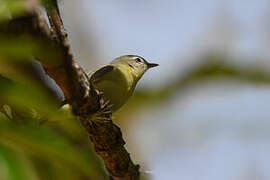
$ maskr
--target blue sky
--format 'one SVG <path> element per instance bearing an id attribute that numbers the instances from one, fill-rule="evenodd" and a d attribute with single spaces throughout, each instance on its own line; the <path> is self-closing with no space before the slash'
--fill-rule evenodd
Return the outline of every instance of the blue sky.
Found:
<path id="1" fill-rule="evenodd" d="M 125 54 L 138 54 L 148 59 L 161 64 L 159 72 L 171 72 L 173 73 L 164 73 L 161 80 L 165 81 L 172 77 L 174 72 L 184 69 L 194 61 L 200 54 L 206 50 L 226 49 L 224 46 L 229 43 L 229 53 L 238 56 L 245 56 L 245 62 L 255 57 L 265 56 L 263 47 L 265 38 L 261 27 L 265 26 L 265 15 L 270 6 L 268 0 L 241 0 L 237 1 L 231 0 L 224 1 L 208 0 L 199 1 L 177 0 L 164 1 L 162 0 L 134 1 L 130 0 L 108 1 L 92 0 L 81 0 L 82 3 L 74 3 L 74 1 L 63 1 L 63 12 L 65 21 L 69 30 L 75 33 L 70 36 L 73 43 L 73 48 L 77 54 L 82 63 L 87 69 L 92 70 L 90 61 L 87 58 L 92 57 L 93 51 L 84 50 L 90 43 L 86 41 L 95 40 L 94 48 L 95 58 L 99 62 L 94 65 L 107 63 L 117 56 Z M 161 83 L 152 78 L 150 74 L 146 74 L 144 87 L 152 83 Z M 152 77 L 158 75 L 159 71 L 153 70 Z M 67 8 L 73 8 L 73 14 Z M 231 34 L 234 38 L 230 42 Z"/>
<path id="2" fill-rule="evenodd" d="M 270 68 L 269 63 L 270 54 L 266 44 L 270 44 L 270 35 L 266 30 L 270 30 L 270 24 L 266 23 L 270 14 L 270 2 L 266 0 L 202 0 L 198 1 L 184 0 L 132 0 L 105 1 L 99 0 L 81 0 L 79 4 L 71 0 L 66 0 L 61 3 L 63 16 L 72 42 L 72 46 L 76 56 L 84 67 L 89 70 L 98 65 L 107 63 L 116 57 L 125 54 L 138 54 L 149 60 L 160 64 L 161 66 L 146 73 L 140 82 L 138 88 L 150 88 L 162 86 L 162 84 L 198 61 L 200 56 L 207 51 L 217 52 L 221 50 L 233 57 L 232 62 L 248 66 L 259 65 Z M 192 86 L 189 92 L 174 99 L 149 112 L 138 113 L 137 124 L 133 124 L 133 128 L 125 133 L 129 148 L 133 154 L 139 155 L 136 160 L 147 170 L 152 170 L 155 179 L 159 180 L 179 178 L 185 180 L 247 179 L 248 172 L 255 177 L 264 174 L 259 179 L 270 179 L 270 159 L 266 155 L 270 151 L 269 116 L 270 99 L 268 86 L 261 86 L 242 83 L 235 81 L 223 81 L 218 83 L 207 83 L 203 85 Z"/>

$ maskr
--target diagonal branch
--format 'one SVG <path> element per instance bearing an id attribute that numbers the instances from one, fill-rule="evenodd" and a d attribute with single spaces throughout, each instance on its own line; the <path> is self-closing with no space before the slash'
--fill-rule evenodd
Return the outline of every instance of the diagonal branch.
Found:
<path id="1" fill-rule="evenodd" d="M 104 102 L 100 93 L 89 86 L 88 78 L 83 70 L 75 60 L 70 48 L 70 44 L 67 37 L 67 33 L 61 19 L 56 1 L 52 0 L 53 4 L 50 6 L 46 5 L 46 9 L 51 27 L 49 27 L 41 13 L 35 0 L 26 0 L 26 15 L 22 18 L 14 19 L 7 26 L 9 32 L 19 33 L 36 37 L 43 40 L 44 43 L 57 50 L 58 54 L 50 60 L 44 53 L 40 55 L 36 55 L 38 60 L 40 61 L 45 71 L 58 85 L 62 90 L 67 101 L 72 107 L 74 114 L 78 116 L 82 125 L 88 133 L 90 138 L 94 145 L 97 153 L 103 160 L 112 180 L 139 180 L 139 165 L 135 165 L 132 161 L 129 154 L 123 145 L 125 145 L 120 128 L 115 125 L 112 121 L 112 114 L 108 105 L 108 103 Z"/>
<path id="2" fill-rule="evenodd" d="M 125 145 L 120 128 L 115 125 L 112 121 L 112 115 L 110 110 L 108 104 L 104 102 L 100 94 L 92 88 L 90 88 L 87 76 L 83 70 L 74 59 L 67 36 L 67 33 L 61 19 L 56 1 L 55 0 L 52 6 L 47 6 L 46 9 L 52 29 L 52 38 L 54 43 L 60 48 L 62 56 L 58 64 L 44 63 L 41 56 L 40 59 L 47 74 L 52 77 L 62 90 L 66 99 L 72 107 L 73 111 L 79 118 L 81 123 L 88 133 L 91 141 L 92 141 L 98 154 L 103 160 L 112 180 L 139 180 L 139 165 L 135 165 L 132 161 L 129 154 L 123 145 Z M 40 17 L 40 13 L 36 13 L 39 18 L 39 32 L 49 32 L 43 30 L 45 21 L 44 19 Z"/>

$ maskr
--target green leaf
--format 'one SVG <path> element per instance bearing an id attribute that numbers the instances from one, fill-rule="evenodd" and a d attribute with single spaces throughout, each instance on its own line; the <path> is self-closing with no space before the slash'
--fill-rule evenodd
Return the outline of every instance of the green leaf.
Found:
<path id="1" fill-rule="evenodd" d="M 0 61 L 12 62 L 31 62 L 34 58 L 38 57 L 42 57 L 45 63 L 49 63 L 58 64 L 57 61 L 61 59 L 60 52 L 58 48 L 53 46 L 50 42 L 44 39 L 36 37 L 29 35 L 20 36 L 14 35 L 0 34 Z"/>
<path id="2" fill-rule="evenodd" d="M 5 147 L 0 144 L 0 179 L 7 180 L 25 180 L 25 179 L 29 180 L 33 180 L 38 179 L 33 167 L 30 163 L 28 159 L 27 159 L 23 156 L 21 154 L 18 150 L 14 151 L 10 149 Z"/>
<path id="3" fill-rule="evenodd" d="M 64 138 L 54 133 L 53 131 L 43 127 L 24 125 L 19 125 L 14 123 L 4 122 L 0 122 L 0 157 L 2 156 L 8 164 L 2 169 L 13 169 L 12 176 L 14 176 L 18 179 L 27 177 L 34 177 L 37 172 L 40 178 L 45 174 L 49 174 L 52 179 L 78 179 L 82 178 L 89 179 L 103 179 L 101 168 L 96 165 L 96 161 L 93 154 L 76 148 Z M 14 152 L 13 154 L 7 154 L 7 152 Z M 24 175 L 23 172 L 31 171 Z M 8 148 L 8 151 L 4 150 Z M 12 159 L 9 162 L 8 159 Z M 0 173 L 1 171 L 1 165 L 0 167 Z M 10 164 L 12 162 L 15 164 Z"/>

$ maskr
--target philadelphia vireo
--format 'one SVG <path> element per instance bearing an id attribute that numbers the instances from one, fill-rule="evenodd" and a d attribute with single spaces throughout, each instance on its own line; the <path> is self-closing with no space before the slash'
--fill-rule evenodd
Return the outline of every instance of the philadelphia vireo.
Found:
<path id="1" fill-rule="evenodd" d="M 124 105 L 133 92 L 135 88 L 138 81 L 147 70 L 153 67 L 159 66 L 157 64 L 148 62 L 143 58 L 139 56 L 133 55 L 124 55 L 126 56 L 121 56 L 113 60 L 110 64 L 100 68 L 96 71 L 89 75 L 89 80 L 93 87 L 99 91 L 103 93 L 103 97 L 105 101 L 109 101 L 112 106 L 111 110 L 114 112 Z"/>

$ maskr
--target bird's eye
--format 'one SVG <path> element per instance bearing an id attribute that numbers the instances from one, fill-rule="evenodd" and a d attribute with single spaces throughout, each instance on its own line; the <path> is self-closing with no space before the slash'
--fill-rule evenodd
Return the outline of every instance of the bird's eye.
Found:
<path id="1" fill-rule="evenodd" d="M 136 58 L 135 61 L 141 63 L 144 61 L 140 58 Z"/>

